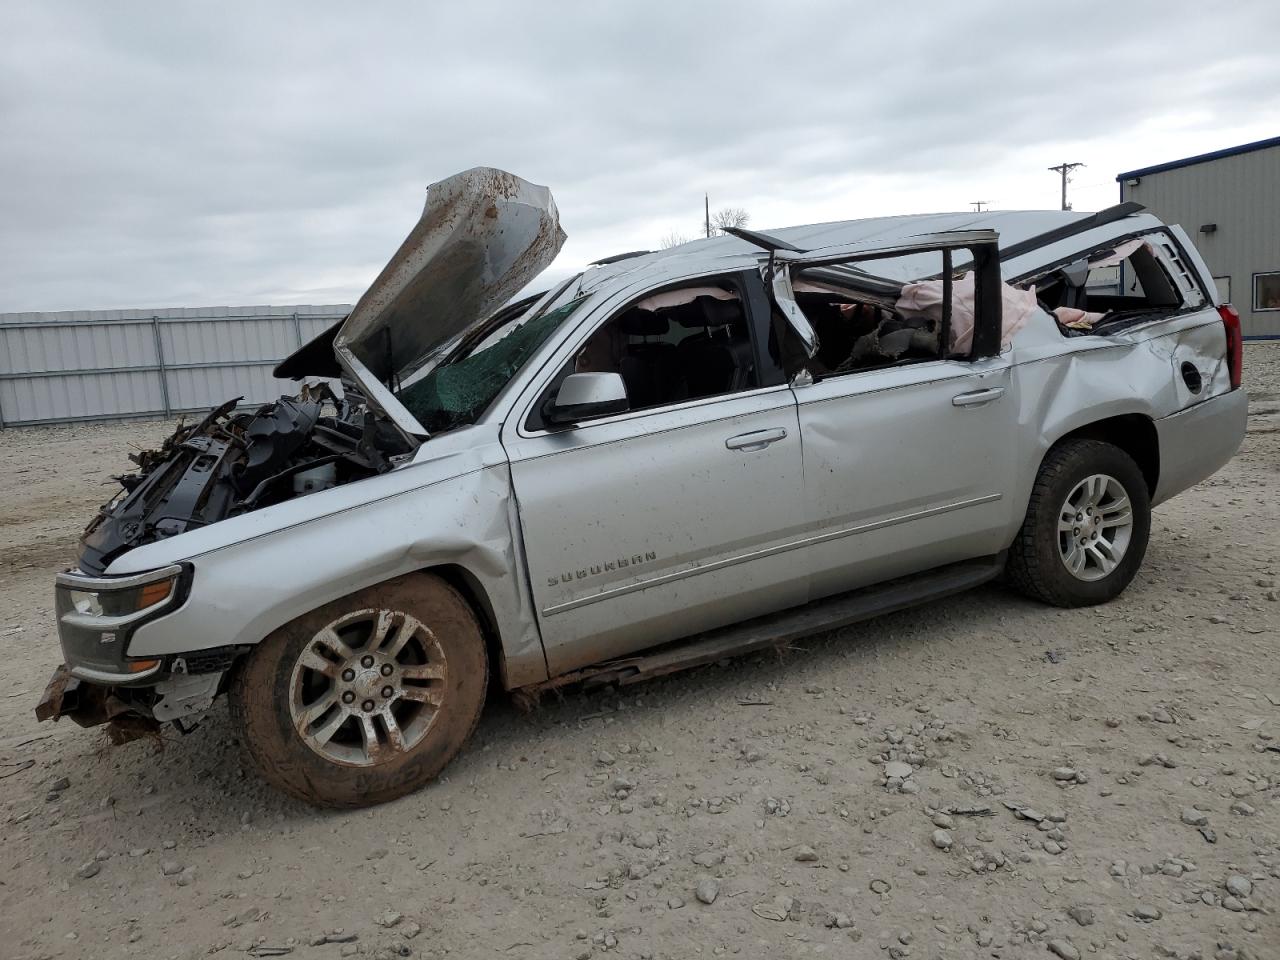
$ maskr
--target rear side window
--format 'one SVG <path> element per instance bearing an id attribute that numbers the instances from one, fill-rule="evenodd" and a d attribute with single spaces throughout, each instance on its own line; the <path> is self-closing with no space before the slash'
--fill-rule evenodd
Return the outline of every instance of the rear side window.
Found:
<path id="1" fill-rule="evenodd" d="M 1020 286 L 1033 286 L 1042 304 L 1055 315 L 1067 332 L 1088 333 L 1105 326 L 1122 327 L 1186 310 L 1202 308 L 1208 302 L 1195 274 L 1179 248 L 1168 234 L 1158 231 L 1090 250 L 1078 260 L 1019 281 Z"/>
<path id="2" fill-rule="evenodd" d="M 996 332 L 997 314 L 979 316 L 979 293 L 974 250 L 964 247 L 944 247 L 936 249 L 907 249 L 841 262 L 803 266 L 793 272 L 791 286 L 795 303 L 817 336 L 817 353 L 812 357 L 782 356 L 782 366 L 790 376 L 803 367 L 817 380 L 894 366 L 951 359 L 962 360 L 974 357 L 978 323 L 984 323 L 988 336 Z M 1032 294 L 1002 284 L 1000 295 L 1000 349 L 1007 349 L 1016 333 L 1039 308 Z M 779 315 L 774 325 L 776 331 L 785 322 Z"/>
<path id="3" fill-rule="evenodd" d="M 806 364 L 811 374 L 820 378 L 897 365 L 942 359 L 949 352 L 947 342 L 954 301 L 953 285 L 914 283 L 917 278 L 939 277 L 946 267 L 942 251 L 927 251 L 894 260 L 885 259 L 801 270 L 791 280 L 796 301 L 818 336 L 818 353 Z"/>
<path id="4" fill-rule="evenodd" d="M 1100 313 L 1156 309 L 1177 309 L 1183 305 L 1183 292 L 1169 270 L 1162 264 L 1155 244 L 1148 238 L 1140 238 L 1119 245 L 1115 248 L 1096 251 L 1089 256 L 1089 269 L 1085 289 L 1086 301 L 1082 308 Z"/>

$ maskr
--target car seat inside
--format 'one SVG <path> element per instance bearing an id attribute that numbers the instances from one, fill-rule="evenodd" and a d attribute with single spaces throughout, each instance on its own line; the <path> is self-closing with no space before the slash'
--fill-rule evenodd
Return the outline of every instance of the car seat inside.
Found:
<path id="1" fill-rule="evenodd" d="M 702 286 L 671 290 L 647 297 L 621 312 L 594 334 L 577 354 L 575 371 L 616 371 L 623 377 L 632 411 L 739 391 L 757 385 L 755 362 L 742 301 L 734 290 Z"/>

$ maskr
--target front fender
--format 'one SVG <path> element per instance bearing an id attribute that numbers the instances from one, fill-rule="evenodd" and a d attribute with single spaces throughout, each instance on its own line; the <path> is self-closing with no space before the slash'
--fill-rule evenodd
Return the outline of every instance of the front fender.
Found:
<path id="1" fill-rule="evenodd" d="M 432 463 L 406 469 L 429 481 L 333 512 L 281 526 L 187 557 L 194 567 L 191 592 L 181 608 L 136 630 L 130 644 L 129 656 L 158 656 L 233 645 L 252 645 L 291 620 L 323 604 L 399 575 L 442 564 L 464 568 L 486 594 L 502 643 L 507 683 L 513 687 L 547 679 L 547 670 L 517 543 L 513 538 L 515 511 L 507 460 L 474 449 L 467 472 L 429 479 Z M 375 484 L 381 477 L 291 502 L 295 504 Z M 164 542 L 133 552 L 140 555 Z M 154 558 L 134 558 L 135 562 L 151 563 Z"/>

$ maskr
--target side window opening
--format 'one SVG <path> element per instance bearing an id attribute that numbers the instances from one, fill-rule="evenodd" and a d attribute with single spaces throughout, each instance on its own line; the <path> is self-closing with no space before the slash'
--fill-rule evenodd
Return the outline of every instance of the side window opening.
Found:
<path id="1" fill-rule="evenodd" d="M 771 349 L 789 377 L 804 369 L 817 379 L 900 365 L 950 359 L 970 359 L 973 355 L 978 292 L 970 258 L 965 250 L 917 250 L 848 263 L 802 268 L 791 277 L 795 300 L 817 335 L 818 354 L 808 359 L 794 342 L 789 351 L 785 321 L 779 316 L 774 319 Z M 1002 349 L 1007 348 L 1013 336 L 1039 308 L 1032 295 L 1006 286 L 1001 295 L 1003 320 L 1001 332 Z M 966 260 L 966 266 L 958 268 L 956 260 Z"/>
<path id="2" fill-rule="evenodd" d="M 1054 315 L 1065 334 L 1074 335 L 1095 332 L 1105 328 L 1116 330 L 1160 316 L 1204 306 L 1205 296 L 1177 247 L 1165 233 L 1153 233 L 1094 250 L 1078 260 L 1020 282 L 1021 286 L 1032 287 L 1043 306 Z"/>
<path id="3" fill-rule="evenodd" d="M 810 371 L 816 378 L 894 365 L 940 359 L 942 355 L 941 317 L 925 310 L 898 310 L 898 298 L 869 291 L 829 287 L 803 274 L 793 284 L 797 302 L 818 335 L 818 353 L 810 360 Z"/>
<path id="4" fill-rule="evenodd" d="M 1119 262 L 1120 295 L 1088 295 L 1089 283 L 1086 284 L 1087 307 L 1093 312 L 1110 313 L 1176 309 L 1182 305 L 1182 300 L 1169 274 L 1149 243 L 1144 243 Z"/>
<path id="5" fill-rule="evenodd" d="M 906 267 L 917 276 L 942 275 L 951 265 L 941 250 L 906 257 L 800 269 L 791 279 L 796 301 L 818 337 L 818 353 L 811 358 L 783 357 L 783 367 L 805 368 L 816 379 L 910 363 L 937 360 L 943 356 L 944 328 L 950 321 L 952 284 L 938 284 L 937 296 L 925 305 L 906 295 L 910 285 L 888 278 Z"/>
<path id="6" fill-rule="evenodd" d="M 630 411 L 650 409 L 685 401 L 734 393 L 758 387 L 759 380 L 741 291 L 733 281 L 701 280 L 646 295 L 615 314 L 592 333 L 552 381 L 534 411 L 540 412 L 555 395 L 562 380 L 573 372 L 617 372 L 625 383 Z M 541 428 L 540 414 L 530 419 L 530 427 Z"/>

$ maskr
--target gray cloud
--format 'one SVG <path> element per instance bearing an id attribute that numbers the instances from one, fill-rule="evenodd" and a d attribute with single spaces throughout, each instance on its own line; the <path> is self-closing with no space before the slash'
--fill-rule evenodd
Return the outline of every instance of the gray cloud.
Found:
<path id="1" fill-rule="evenodd" d="M 554 272 L 621 249 L 653 246 L 668 229 L 695 231 L 704 189 L 715 203 L 746 207 L 761 227 L 777 216 L 800 222 L 897 211 L 958 208 L 979 197 L 1004 206 L 1052 206 L 1057 190 L 1044 166 L 1065 159 L 1089 162 L 1085 198 L 1111 202 L 1115 171 L 1275 133 L 1280 126 L 1280 7 L 1243 0 L 1219 10 L 1157 2 L 1089 3 L 1037 12 L 1026 4 L 644 4 L 528 5 L 223 4 L 197 5 L 9 3 L 0 10 L 0 179 L 0 310 L 353 300 L 415 221 L 427 183 L 473 164 L 498 165 L 553 188 L 570 238 Z"/>

